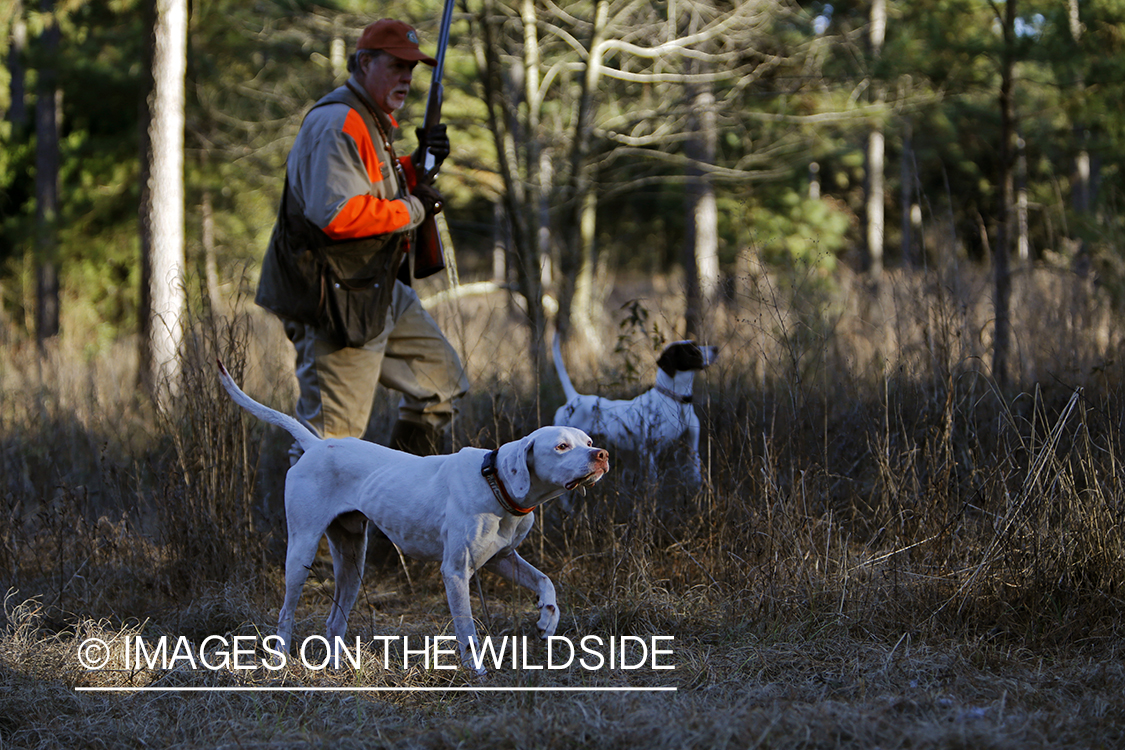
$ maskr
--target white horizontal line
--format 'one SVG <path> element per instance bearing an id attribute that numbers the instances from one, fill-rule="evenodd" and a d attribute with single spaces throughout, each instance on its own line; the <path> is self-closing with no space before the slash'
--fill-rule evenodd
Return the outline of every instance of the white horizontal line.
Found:
<path id="1" fill-rule="evenodd" d="M 520 687 L 471 687 L 467 686 L 433 687 L 393 687 L 291 686 L 276 687 L 260 686 L 197 686 L 175 687 L 146 686 L 120 687 L 80 686 L 74 689 L 78 692 L 657 692 L 678 691 L 677 687 Z"/>

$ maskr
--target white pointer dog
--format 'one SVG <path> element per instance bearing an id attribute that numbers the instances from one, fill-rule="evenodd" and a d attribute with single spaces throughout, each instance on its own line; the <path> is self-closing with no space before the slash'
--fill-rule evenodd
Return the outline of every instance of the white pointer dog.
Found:
<path id="1" fill-rule="evenodd" d="M 334 568 L 335 598 L 327 623 L 327 641 L 335 646 L 346 633 L 348 617 L 358 595 L 367 545 L 366 520 L 370 519 L 404 553 L 418 560 L 439 560 L 463 665 L 471 666 L 470 644 L 476 637 L 469 596 L 469 578 L 483 567 L 538 594 L 538 630 L 544 639 L 554 634 L 561 616 L 551 580 L 520 557 L 515 549 L 533 528 L 533 509 L 567 490 L 582 489 L 597 482 L 609 470 L 608 451 L 594 447 L 590 438 L 578 429 L 553 426 L 540 428 L 522 439 L 505 444 L 496 451 L 467 447 L 455 454 L 419 457 L 353 438 L 321 439 L 295 419 L 258 403 L 241 391 L 220 361 L 220 380 L 235 402 L 256 417 L 290 432 L 305 452 L 287 474 L 285 492 L 287 527 L 286 592 L 277 627 L 283 652 L 289 649 L 297 604 L 321 537 L 327 533 Z"/>
<path id="2" fill-rule="evenodd" d="M 553 344 L 554 362 L 567 399 L 566 403 L 555 412 L 554 424 L 576 427 L 594 435 L 604 436 L 610 446 L 638 452 L 646 463 L 647 478 L 654 480 L 656 476 L 656 459 L 658 453 L 686 434 L 689 450 L 690 479 L 697 487 L 702 481 L 701 464 L 698 452 L 700 422 L 692 406 L 692 386 L 695 372 L 709 367 L 717 357 L 717 348 L 713 346 L 699 346 L 691 341 L 680 341 L 668 345 L 657 360 L 658 370 L 654 387 L 632 400 L 613 400 L 591 395 L 580 395 L 571 383 L 562 358 L 557 334 Z"/>

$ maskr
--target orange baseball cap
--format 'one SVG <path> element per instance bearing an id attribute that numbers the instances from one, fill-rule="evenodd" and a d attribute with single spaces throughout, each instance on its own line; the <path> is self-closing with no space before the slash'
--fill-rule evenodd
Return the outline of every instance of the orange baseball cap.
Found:
<path id="1" fill-rule="evenodd" d="M 417 33 L 415 29 L 403 22 L 391 19 L 382 19 L 366 26 L 357 43 L 357 50 L 379 50 L 384 51 L 402 60 L 419 61 L 431 66 L 436 66 L 437 61 L 421 52 Z"/>

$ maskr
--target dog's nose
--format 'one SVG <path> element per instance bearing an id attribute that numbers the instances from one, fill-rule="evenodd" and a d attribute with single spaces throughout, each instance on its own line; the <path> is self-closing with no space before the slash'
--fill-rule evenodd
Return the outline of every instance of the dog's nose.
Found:
<path id="1" fill-rule="evenodd" d="M 604 449 L 599 449 L 596 455 L 596 460 L 599 462 L 607 462 L 609 457 L 608 451 Z"/>

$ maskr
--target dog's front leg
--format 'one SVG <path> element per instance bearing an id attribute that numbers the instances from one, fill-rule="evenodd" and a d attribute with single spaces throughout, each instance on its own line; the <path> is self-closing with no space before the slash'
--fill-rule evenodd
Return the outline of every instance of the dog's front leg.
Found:
<path id="1" fill-rule="evenodd" d="M 442 564 L 442 572 L 455 633 L 459 644 L 462 664 L 473 671 L 479 676 L 483 676 L 487 671 L 473 663 L 473 649 L 476 645 L 476 632 L 471 610 L 469 582 L 472 573 L 467 551 L 455 556 L 447 555 Z"/>
<path id="2" fill-rule="evenodd" d="M 556 592 L 551 580 L 514 551 L 503 557 L 495 557 L 486 564 L 485 568 L 516 584 L 537 592 L 540 615 L 537 625 L 541 638 L 545 639 L 555 634 L 560 618 L 560 610 L 556 600 Z"/>
<path id="3" fill-rule="evenodd" d="M 658 438 L 649 434 L 646 430 L 646 436 L 642 445 L 643 474 L 642 478 L 645 484 L 645 489 L 651 489 L 656 485 L 658 477 L 658 469 L 657 458 L 660 452 L 661 444 Z"/>
<path id="4" fill-rule="evenodd" d="M 702 464 L 698 449 L 700 437 L 700 426 L 697 418 L 689 421 L 687 432 L 687 436 L 689 448 L 689 453 L 688 457 L 690 478 L 695 487 L 699 487 L 702 483 Z"/>

